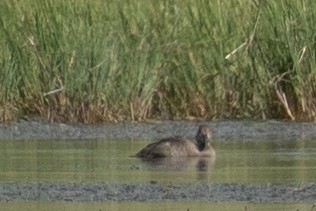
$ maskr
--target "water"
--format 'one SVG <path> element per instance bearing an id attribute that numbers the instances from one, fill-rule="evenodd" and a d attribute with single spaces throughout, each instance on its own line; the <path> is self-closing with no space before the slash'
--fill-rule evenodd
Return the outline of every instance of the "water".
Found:
<path id="1" fill-rule="evenodd" d="M 110 210 L 111 211 L 130 210 L 145 211 L 158 211 L 179 210 L 183 211 L 190 210 L 192 211 L 197 210 L 213 210 L 230 211 L 234 210 L 239 211 L 246 211 L 244 210 L 253 211 L 261 211 L 265 210 L 269 211 L 273 210 L 284 211 L 294 210 L 312 211 L 314 206 L 315 205 L 310 204 L 290 203 L 284 204 L 280 203 L 272 204 L 249 204 L 233 202 L 234 203 L 218 203 L 196 202 L 162 202 L 119 202 L 91 203 L 75 203 L 53 202 L 10 202 L 8 203 L 0 203 L 1 210 L 10 211 L 14 211 L 18 210 L 29 211 L 39 210 L 52 211 L 60 210 L 75 211 L 85 211 L 89 210 L 104 211 Z"/>
<path id="2" fill-rule="evenodd" d="M 1 140 L 0 145 L 0 181 L 73 181 L 77 182 L 96 181 L 125 181 L 129 182 L 146 181 L 153 181 L 175 183 L 190 183 L 200 181 L 214 182 L 243 183 L 291 183 L 314 182 L 316 177 L 316 142 L 312 140 L 289 141 L 285 142 L 267 141 L 233 141 L 235 142 L 217 140 L 214 144 L 217 154 L 215 163 L 197 159 L 168 161 L 164 163 L 149 163 L 130 156 L 134 154 L 141 148 L 150 142 L 150 140 L 39 140 L 11 141 Z"/>
<path id="3" fill-rule="evenodd" d="M 0 182 L 25 181 L 72 182 L 99 182 L 106 181 L 135 183 L 148 181 L 171 184 L 205 182 L 229 183 L 302 183 L 315 182 L 316 174 L 316 142 L 312 140 L 282 141 L 226 141 L 216 140 L 213 146 L 217 153 L 216 161 L 200 159 L 178 160 L 166 160 L 168 162 L 150 163 L 131 156 L 151 141 L 149 140 L 103 140 L 28 140 L 20 141 L 0 140 Z M 184 202 L 129 202 L 119 203 L 115 202 L 87 203 L 43 202 L 31 202 L 20 201 L 16 202 L 1 202 L 0 206 L 10 210 L 17 210 L 21 208 L 25 210 L 43 209 L 50 210 L 92 210 L 123 210 L 130 208 L 129 210 L 147 210 L 153 207 L 158 207 L 157 210 L 167 210 L 172 209 L 185 210 L 204 209 L 211 208 L 223 210 L 245 210 L 245 206 L 250 210 L 292 209 L 296 210 L 300 208 L 310 210 L 312 204 L 258 204 L 236 203 L 237 202 L 214 204 L 203 202 L 190 201 Z"/>

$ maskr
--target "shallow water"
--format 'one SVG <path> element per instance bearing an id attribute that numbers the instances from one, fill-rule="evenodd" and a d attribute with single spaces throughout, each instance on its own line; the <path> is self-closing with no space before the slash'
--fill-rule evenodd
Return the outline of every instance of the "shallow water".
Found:
<path id="1" fill-rule="evenodd" d="M 167 184 L 166 189 L 170 184 L 218 183 L 240 183 L 244 184 L 289 183 L 302 184 L 315 181 L 316 175 L 316 143 L 312 140 L 282 141 L 230 141 L 216 140 L 214 144 L 217 154 L 216 160 L 206 159 L 170 159 L 153 162 L 144 161 L 130 156 L 152 141 L 147 139 L 137 140 L 126 139 L 122 140 L 110 140 L 100 139 L 96 140 L 22 140 L 17 141 L 5 140 L 0 141 L 0 183 L 15 182 L 29 182 L 70 183 L 117 182 L 122 182 L 134 184 L 142 183 L 153 184 Z M 22 198 L 7 202 L 1 201 L 0 206 L 1 210 L 118 210 L 228 210 L 312 210 L 314 205 L 308 201 L 303 203 L 260 203 L 236 202 L 234 199 L 217 203 L 212 203 L 205 201 L 198 201 L 188 198 L 183 201 L 162 200 L 141 202 L 118 199 L 111 201 L 100 202 L 88 199 L 82 202 L 55 201 L 45 200 L 41 201 L 35 200 L 28 201 Z M 29 194 L 34 194 L 37 190 L 30 189 Z M 87 187 L 83 187 L 84 192 L 91 191 Z"/>
<path id="2" fill-rule="evenodd" d="M 3 210 L 10 211 L 22 210 L 27 211 L 41 210 L 50 211 L 61 210 L 76 211 L 97 210 L 102 211 L 109 210 L 113 211 L 118 210 L 131 210 L 144 211 L 149 210 L 153 211 L 170 210 L 216 210 L 227 211 L 236 210 L 244 211 L 246 210 L 251 211 L 268 210 L 266 211 L 277 210 L 282 210 L 286 211 L 291 210 L 314 210 L 315 205 L 311 204 L 295 203 L 286 203 L 288 204 L 280 203 L 262 204 L 240 203 L 218 203 L 196 202 L 122 202 L 120 203 L 116 202 L 94 203 L 76 203 L 54 202 L 9 202 L 1 203 L 0 201 L 0 206 Z"/>
<path id="3" fill-rule="evenodd" d="M 226 141 L 216 140 L 213 145 L 217 153 L 216 161 L 197 159 L 171 160 L 155 162 L 145 162 L 130 156 L 152 141 L 148 140 L 108 140 L 101 139 L 97 140 L 18 140 L 20 141 L 0 140 L 0 181 L 54 181 L 80 182 L 103 181 L 146 182 L 145 181 L 171 183 L 216 182 L 239 183 L 297 183 L 314 182 L 316 177 L 316 142 L 312 140 L 282 141 Z"/>

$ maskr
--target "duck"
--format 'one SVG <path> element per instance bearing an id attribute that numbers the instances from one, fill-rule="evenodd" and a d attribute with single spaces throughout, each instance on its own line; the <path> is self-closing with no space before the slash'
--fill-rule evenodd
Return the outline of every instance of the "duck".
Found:
<path id="1" fill-rule="evenodd" d="M 216 155 L 215 151 L 211 145 L 210 142 L 212 134 L 209 128 L 205 125 L 199 125 L 195 138 L 196 142 L 190 140 L 183 137 L 177 136 L 165 138 L 157 142 L 152 143 L 148 145 L 139 151 L 136 155 L 136 157 L 143 158 L 153 158 L 176 157 L 215 157 Z"/>

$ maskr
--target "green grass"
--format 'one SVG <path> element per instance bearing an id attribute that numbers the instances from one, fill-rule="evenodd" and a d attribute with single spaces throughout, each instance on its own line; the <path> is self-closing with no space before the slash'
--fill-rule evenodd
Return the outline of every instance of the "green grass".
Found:
<path id="1" fill-rule="evenodd" d="M 172 119 L 205 118 L 254 118 L 259 119 L 278 118 L 316 120 L 316 85 L 316 55 L 315 51 L 316 29 L 316 2 L 306 0 L 300 1 L 259 1 L 255 0 L 219 1 L 191 1 L 173 0 L 155 1 L 71 0 L 43 0 L 5 0 L 0 3 L 0 108 L 2 121 L 28 116 L 41 116 L 53 121 L 76 121 L 89 122 L 139 120 L 150 118 Z"/>

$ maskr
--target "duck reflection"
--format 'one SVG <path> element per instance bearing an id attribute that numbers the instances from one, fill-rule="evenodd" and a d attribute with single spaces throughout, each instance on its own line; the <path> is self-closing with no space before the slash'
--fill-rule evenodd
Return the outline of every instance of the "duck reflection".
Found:
<path id="1" fill-rule="evenodd" d="M 141 159 L 143 162 L 155 167 L 167 170 L 182 170 L 191 169 L 195 168 L 198 171 L 208 171 L 212 169 L 214 167 L 215 163 L 215 158 L 213 157 L 163 157 L 161 158 L 143 158 Z"/>

